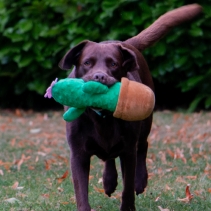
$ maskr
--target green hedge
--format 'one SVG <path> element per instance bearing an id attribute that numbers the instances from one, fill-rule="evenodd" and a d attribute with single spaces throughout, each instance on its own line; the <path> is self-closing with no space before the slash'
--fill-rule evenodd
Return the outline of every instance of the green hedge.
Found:
<path id="1" fill-rule="evenodd" d="M 0 107 L 20 106 L 36 108 L 38 106 L 42 106 L 47 102 L 41 100 L 46 88 L 55 77 L 61 78 L 66 76 L 67 72 L 59 70 L 57 64 L 67 50 L 82 40 L 87 39 L 95 41 L 112 40 L 124 40 L 135 35 L 148 26 L 161 15 L 167 11 L 180 6 L 190 3 L 191 1 L 179 0 L 154 1 L 130 1 L 120 0 L 116 1 L 108 0 L 104 0 L 97 2 L 94 0 L 25 0 L 0 0 L 0 85 Z M 210 81 L 211 73 L 211 35 L 210 31 L 211 27 L 211 0 L 202 0 L 197 2 L 204 7 L 204 14 L 194 21 L 182 25 L 174 29 L 163 39 L 151 48 L 147 49 L 144 53 L 149 65 L 154 79 L 157 85 L 157 95 L 161 97 L 162 93 L 159 87 L 165 87 L 170 90 L 177 90 L 176 94 L 183 92 L 192 93 L 191 97 L 188 102 L 191 110 L 195 110 L 201 101 L 203 108 L 211 108 L 211 85 Z"/>

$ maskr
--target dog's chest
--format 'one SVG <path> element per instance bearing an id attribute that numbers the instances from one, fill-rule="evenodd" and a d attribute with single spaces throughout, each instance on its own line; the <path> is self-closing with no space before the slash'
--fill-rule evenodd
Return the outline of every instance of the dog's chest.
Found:
<path id="1" fill-rule="evenodd" d="M 125 149 L 124 141 L 120 139 L 118 140 L 120 141 L 115 140 L 115 143 L 108 139 L 105 139 L 105 137 L 100 137 L 102 138 L 97 140 L 95 139 L 90 139 L 86 141 L 85 147 L 85 151 L 92 155 L 95 155 L 101 159 L 105 161 L 106 160 L 118 157 Z"/>
<path id="2" fill-rule="evenodd" d="M 139 132 L 138 133 L 140 124 L 138 123 L 131 123 L 115 118 L 111 115 L 107 114 L 105 118 L 101 117 L 92 110 L 87 110 L 87 112 L 83 115 L 76 121 L 69 124 L 69 129 L 67 126 L 67 134 L 70 146 L 75 149 L 79 149 L 88 155 L 97 155 L 101 160 L 106 160 L 120 156 L 122 152 L 127 151 L 131 146 L 135 146 Z"/>
<path id="3" fill-rule="evenodd" d="M 119 154 L 123 151 L 124 151 L 125 146 L 123 129 L 121 124 L 117 121 L 116 120 L 112 121 L 104 119 L 102 121 L 94 122 L 92 129 L 89 134 L 85 145 L 85 149 L 86 151 L 96 155 L 100 158 L 104 160 L 105 160 L 119 156 Z"/>

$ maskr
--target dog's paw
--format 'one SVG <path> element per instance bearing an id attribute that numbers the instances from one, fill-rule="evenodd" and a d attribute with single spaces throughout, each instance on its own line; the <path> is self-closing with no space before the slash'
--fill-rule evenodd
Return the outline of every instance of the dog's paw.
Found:
<path id="1" fill-rule="evenodd" d="M 144 192 L 145 188 L 143 187 L 137 187 L 135 191 L 136 191 L 136 195 L 138 195 Z"/>
<path id="2" fill-rule="evenodd" d="M 104 181 L 103 179 L 103 184 L 105 192 L 105 194 L 109 196 L 110 197 L 112 193 L 116 190 L 117 184 L 118 184 L 116 179 L 111 180 L 105 179 Z"/>
<path id="3" fill-rule="evenodd" d="M 118 176 L 115 164 L 115 161 L 113 160 L 109 160 L 111 161 L 106 161 L 106 162 L 103 174 L 103 185 L 106 195 L 108 195 L 110 197 L 111 195 L 116 189 L 118 183 L 117 182 L 117 178 Z"/>
<path id="4" fill-rule="evenodd" d="M 135 185 L 135 189 L 136 195 L 138 195 L 144 192 L 145 189 L 147 185 L 147 177 L 148 179 L 147 174 L 145 177 L 139 180 L 136 180 Z"/>

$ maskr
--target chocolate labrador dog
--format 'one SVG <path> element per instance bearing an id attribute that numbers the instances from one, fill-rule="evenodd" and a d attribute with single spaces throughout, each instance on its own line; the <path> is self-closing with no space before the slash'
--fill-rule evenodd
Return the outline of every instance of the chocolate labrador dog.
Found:
<path id="1" fill-rule="evenodd" d="M 120 211 L 134 211 L 135 191 L 137 195 L 143 192 L 147 184 L 148 175 L 146 165 L 146 160 L 148 144 L 147 139 L 150 132 L 152 120 L 152 114 L 147 118 L 141 121 L 130 122 L 115 118 L 110 111 L 90 107 L 77 119 L 70 123 L 66 124 L 67 139 L 71 150 L 71 167 L 73 180 L 77 203 L 77 207 L 78 211 L 90 211 L 91 209 L 88 200 L 88 189 L 90 165 L 90 157 L 94 155 L 105 161 L 103 176 L 103 186 L 106 194 L 109 196 L 115 191 L 117 184 L 117 172 L 115 164 L 115 158 L 120 157 L 123 183 L 122 201 Z M 198 4 L 193 4 L 173 10 L 167 13 L 162 16 L 150 26 L 139 34 L 123 42 L 117 41 L 109 41 L 98 43 L 90 41 L 83 41 L 75 47 L 68 51 L 61 61 L 59 65 L 61 69 L 70 69 L 74 64 L 74 68 L 69 77 L 72 78 L 81 78 L 85 81 L 97 81 L 108 86 L 108 87 L 121 80 L 122 77 L 126 77 L 130 80 L 145 84 L 153 90 L 153 82 L 146 62 L 141 53 L 144 49 L 150 46 L 161 38 L 173 27 L 185 21 L 190 20 L 201 12 L 201 8 Z"/>

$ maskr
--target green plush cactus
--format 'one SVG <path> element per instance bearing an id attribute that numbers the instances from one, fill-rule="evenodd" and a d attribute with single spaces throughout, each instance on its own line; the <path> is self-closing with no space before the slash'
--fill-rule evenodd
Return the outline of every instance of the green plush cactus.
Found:
<path id="1" fill-rule="evenodd" d="M 96 108 L 108 110 L 113 112 L 113 117 L 121 119 L 127 121 L 137 121 L 142 120 L 150 116 L 153 110 L 155 103 L 155 98 L 154 93 L 151 88 L 141 83 L 134 81 L 130 81 L 129 79 L 122 77 L 121 82 L 117 82 L 109 87 L 98 82 L 92 81 L 85 82 L 81 79 L 71 79 L 69 78 L 58 81 L 57 80 L 53 81 L 51 85 L 47 90 L 45 96 L 49 98 L 53 97 L 55 100 L 63 105 L 70 107 L 63 115 L 64 120 L 68 121 L 72 121 L 76 119 L 85 111 L 86 107 L 92 107 L 95 111 Z"/>
<path id="2" fill-rule="evenodd" d="M 58 81 L 57 83 L 57 78 L 46 91 L 45 97 L 51 98 L 52 97 L 58 102 L 63 105 L 71 107 L 63 114 L 64 120 L 68 121 L 72 121 L 79 117 L 83 113 L 87 107 L 99 108 L 108 110 L 112 112 L 115 111 L 118 100 L 121 84 L 120 82 L 115 83 L 115 84 L 108 88 L 107 86 L 95 81 L 84 82 L 82 79 L 72 79 L 68 78 L 64 79 Z"/>

